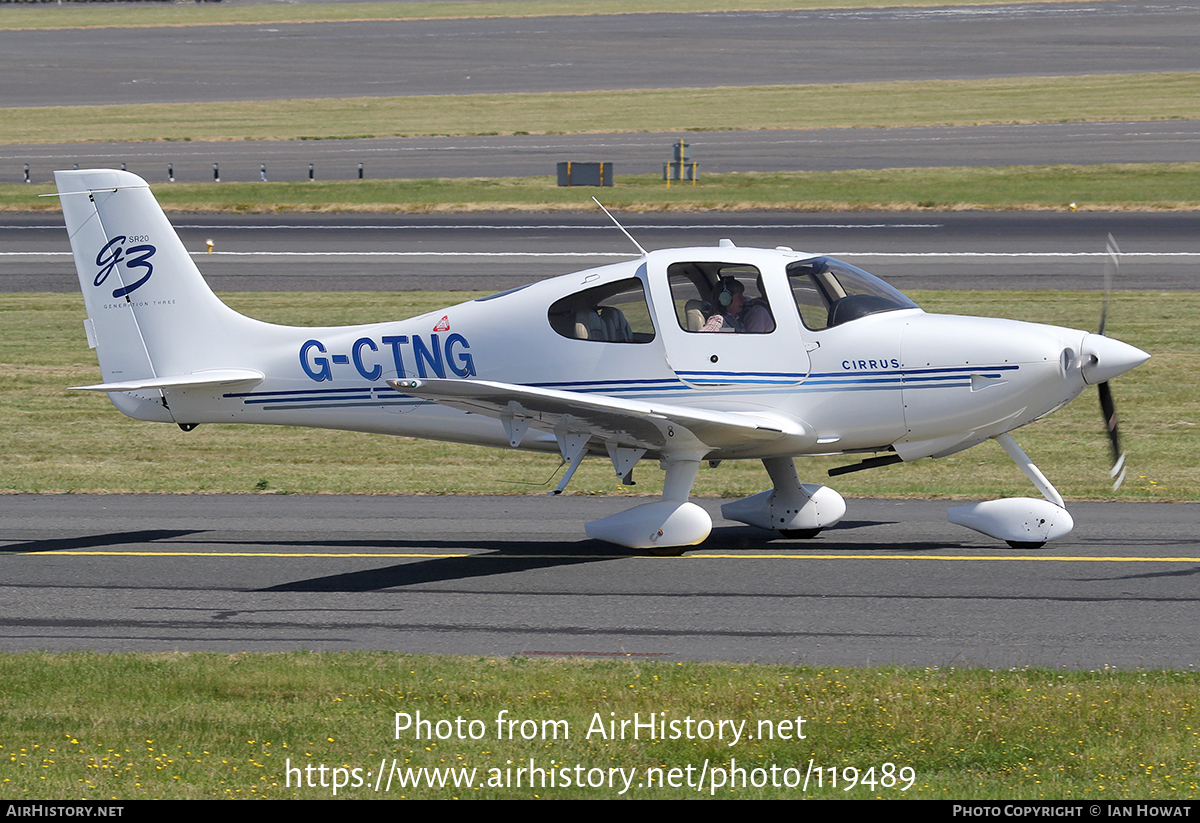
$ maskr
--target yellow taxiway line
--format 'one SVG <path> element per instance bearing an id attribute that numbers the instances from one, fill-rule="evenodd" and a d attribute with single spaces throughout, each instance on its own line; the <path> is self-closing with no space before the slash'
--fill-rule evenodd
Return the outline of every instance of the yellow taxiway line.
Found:
<path id="1" fill-rule="evenodd" d="M 224 557 L 269 558 L 418 559 L 457 558 L 492 559 L 622 559 L 627 558 L 649 560 L 744 559 L 804 560 L 899 560 L 922 561 L 1014 561 L 1156 563 L 1200 563 L 1200 557 L 1067 556 L 1059 555 L 952 555 L 870 554 L 721 554 L 705 553 L 687 554 L 677 557 L 658 557 L 643 555 L 547 554 L 441 553 L 424 552 L 389 553 L 237 552 L 123 551 L 60 550 L 49 552 L 28 552 L 28 554 L 44 554 L 81 556 L 146 557 Z"/>

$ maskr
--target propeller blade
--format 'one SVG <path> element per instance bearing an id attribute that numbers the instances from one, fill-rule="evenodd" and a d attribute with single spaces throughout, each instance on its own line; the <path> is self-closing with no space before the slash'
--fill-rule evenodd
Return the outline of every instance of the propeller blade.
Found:
<path id="1" fill-rule="evenodd" d="M 1117 415 L 1111 390 L 1108 381 L 1097 384 L 1101 408 L 1113 456 L 1114 464 L 1109 476 L 1114 479 L 1113 490 L 1116 491 L 1123 483 L 1126 473 L 1124 464 L 1126 453 L 1121 451 Z M 1120 248 L 1110 232 L 1107 237 L 1106 250 L 1104 292 L 1101 317 L 1098 331 L 1098 335 L 1104 335 L 1113 283 L 1119 268 L 1119 260 Z"/>
<path id="2" fill-rule="evenodd" d="M 1111 390 L 1108 381 L 1098 384 L 1098 389 L 1102 414 L 1104 418 L 1114 462 L 1110 475 L 1114 480 L 1113 491 L 1119 488 L 1125 478 L 1125 469 L 1124 465 L 1126 453 L 1121 450 L 1117 415 Z"/>
<path id="3" fill-rule="evenodd" d="M 1120 250 L 1111 232 L 1107 237 L 1105 265 L 1105 271 L 1104 292 L 1101 317 L 1098 332 L 1101 336 L 1105 334 L 1106 323 L 1113 282 L 1119 269 L 1119 258 Z"/>

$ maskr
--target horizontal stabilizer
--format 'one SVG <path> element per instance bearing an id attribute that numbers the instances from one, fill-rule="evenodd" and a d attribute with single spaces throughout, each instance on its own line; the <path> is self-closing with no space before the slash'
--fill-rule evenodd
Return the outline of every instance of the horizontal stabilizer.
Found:
<path id="1" fill-rule="evenodd" d="M 264 373 L 246 369 L 216 369 L 196 372 L 191 374 L 70 387 L 74 390 L 81 390 L 105 392 L 123 392 L 153 389 L 215 387 L 245 384 L 254 385 L 264 380 Z"/>
<path id="2" fill-rule="evenodd" d="M 704 409 L 634 400 L 608 395 L 562 391 L 531 386 L 479 380 L 417 379 L 388 379 L 388 384 L 397 391 L 460 409 L 502 419 L 507 416 L 524 419 L 535 428 L 550 431 L 566 417 L 569 431 L 588 432 L 604 440 L 614 440 L 626 445 L 657 450 L 719 449 L 776 441 L 788 437 L 804 438 L 809 434 L 800 422 L 777 415 L 762 415 Z"/>

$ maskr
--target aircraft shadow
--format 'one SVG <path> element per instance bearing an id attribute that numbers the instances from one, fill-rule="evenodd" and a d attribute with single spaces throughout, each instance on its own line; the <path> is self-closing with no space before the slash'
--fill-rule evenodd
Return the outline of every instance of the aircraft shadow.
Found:
<path id="1" fill-rule="evenodd" d="M 89 535 L 71 538 L 55 538 L 18 542 L 0 548 L 0 553 L 35 553 L 71 550 L 112 549 L 125 546 L 145 544 L 199 533 L 203 530 L 140 530 L 136 531 Z"/>
<path id="2" fill-rule="evenodd" d="M 385 567 L 316 577 L 259 589 L 264 592 L 361 592 L 600 563 L 645 554 L 592 539 L 570 542 L 486 538 L 477 540 L 379 539 L 361 538 L 326 540 L 236 540 L 195 538 L 206 530 L 135 530 L 133 531 L 24 541 L 0 548 L 2 553 L 37 553 L 74 550 L 113 550 L 190 537 L 189 545 L 203 544 L 229 550 L 278 549 L 338 550 L 370 552 L 469 551 L 469 556 L 418 559 Z M 691 551 L 874 551 L 884 554 L 900 551 L 908 553 L 930 552 L 954 547 L 958 544 L 921 542 L 897 543 L 860 542 L 854 539 L 854 530 L 889 524 L 885 521 L 845 521 L 814 540 L 789 540 L 759 529 L 737 525 L 716 527 L 706 544 Z"/>
<path id="3" fill-rule="evenodd" d="M 895 525 L 894 521 L 859 520 L 842 522 L 810 539 L 787 538 L 772 532 L 745 526 L 727 526 L 714 528 L 708 540 L 701 546 L 690 550 L 708 551 L 717 550 L 744 551 L 763 550 L 788 551 L 805 550 L 817 552 L 844 551 L 891 553 L 919 553 L 964 548 L 960 541 L 935 542 L 928 540 L 915 540 L 907 541 L 888 539 L 863 539 L 853 531 L 872 527 Z"/>
<path id="4" fill-rule="evenodd" d="M 369 591 L 428 583 L 445 582 L 498 575 L 589 564 L 629 557 L 629 550 L 612 551 L 613 546 L 595 541 L 587 541 L 570 547 L 571 555 L 563 555 L 564 546 L 554 543 L 552 555 L 546 547 L 536 548 L 524 543 L 518 547 L 461 557 L 434 558 L 382 568 L 325 576 L 278 585 L 258 590 L 265 592 L 352 592 Z M 460 548 L 470 548 L 461 542 L 456 545 Z M 428 548 L 429 542 L 425 541 L 421 544 Z"/>
<path id="5" fill-rule="evenodd" d="M 360 592 L 431 583 L 444 583 L 473 578 L 599 563 L 643 555 L 642 551 L 625 549 L 598 541 L 588 540 L 570 544 L 517 541 L 502 543 L 496 540 L 439 542 L 425 540 L 408 543 L 407 548 L 471 549 L 488 551 L 464 557 L 433 558 L 376 569 L 362 570 L 295 581 L 257 590 L 267 592 Z M 903 544 L 861 544 L 842 541 L 791 541 L 771 537 L 769 532 L 747 527 L 732 526 L 716 528 L 701 550 L 783 550 L 806 549 L 825 551 L 931 552 L 956 546 L 925 541 Z M 871 521 L 857 521 L 838 526 L 847 530 L 886 523 Z M 393 541 L 387 545 L 371 540 L 370 547 L 402 549 L 405 541 Z M 309 546 L 336 544 L 343 548 L 353 541 L 334 541 L 318 544 L 310 541 L 303 544 Z"/>

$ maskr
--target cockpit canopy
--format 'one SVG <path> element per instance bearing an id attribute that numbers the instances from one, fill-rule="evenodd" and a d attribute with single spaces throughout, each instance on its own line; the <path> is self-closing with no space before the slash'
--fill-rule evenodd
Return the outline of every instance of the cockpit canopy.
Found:
<path id="1" fill-rule="evenodd" d="M 670 322 L 671 308 L 679 328 L 686 333 L 730 332 L 742 335 L 769 335 L 776 331 L 778 312 L 786 311 L 786 291 L 778 294 L 780 269 L 774 265 L 766 271 L 748 262 L 674 261 L 665 268 L 670 305 L 659 306 L 658 324 Z M 818 332 L 879 312 L 918 308 L 915 303 L 877 277 L 844 262 L 827 257 L 813 257 L 786 264 L 787 283 L 805 328 Z M 638 275 L 583 288 L 557 300 L 549 307 L 548 320 L 554 331 L 564 338 L 611 343 L 647 343 L 656 339 L 656 324 L 647 301 L 643 266 Z M 488 301 L 508 293 L 481 298 Z"/>

